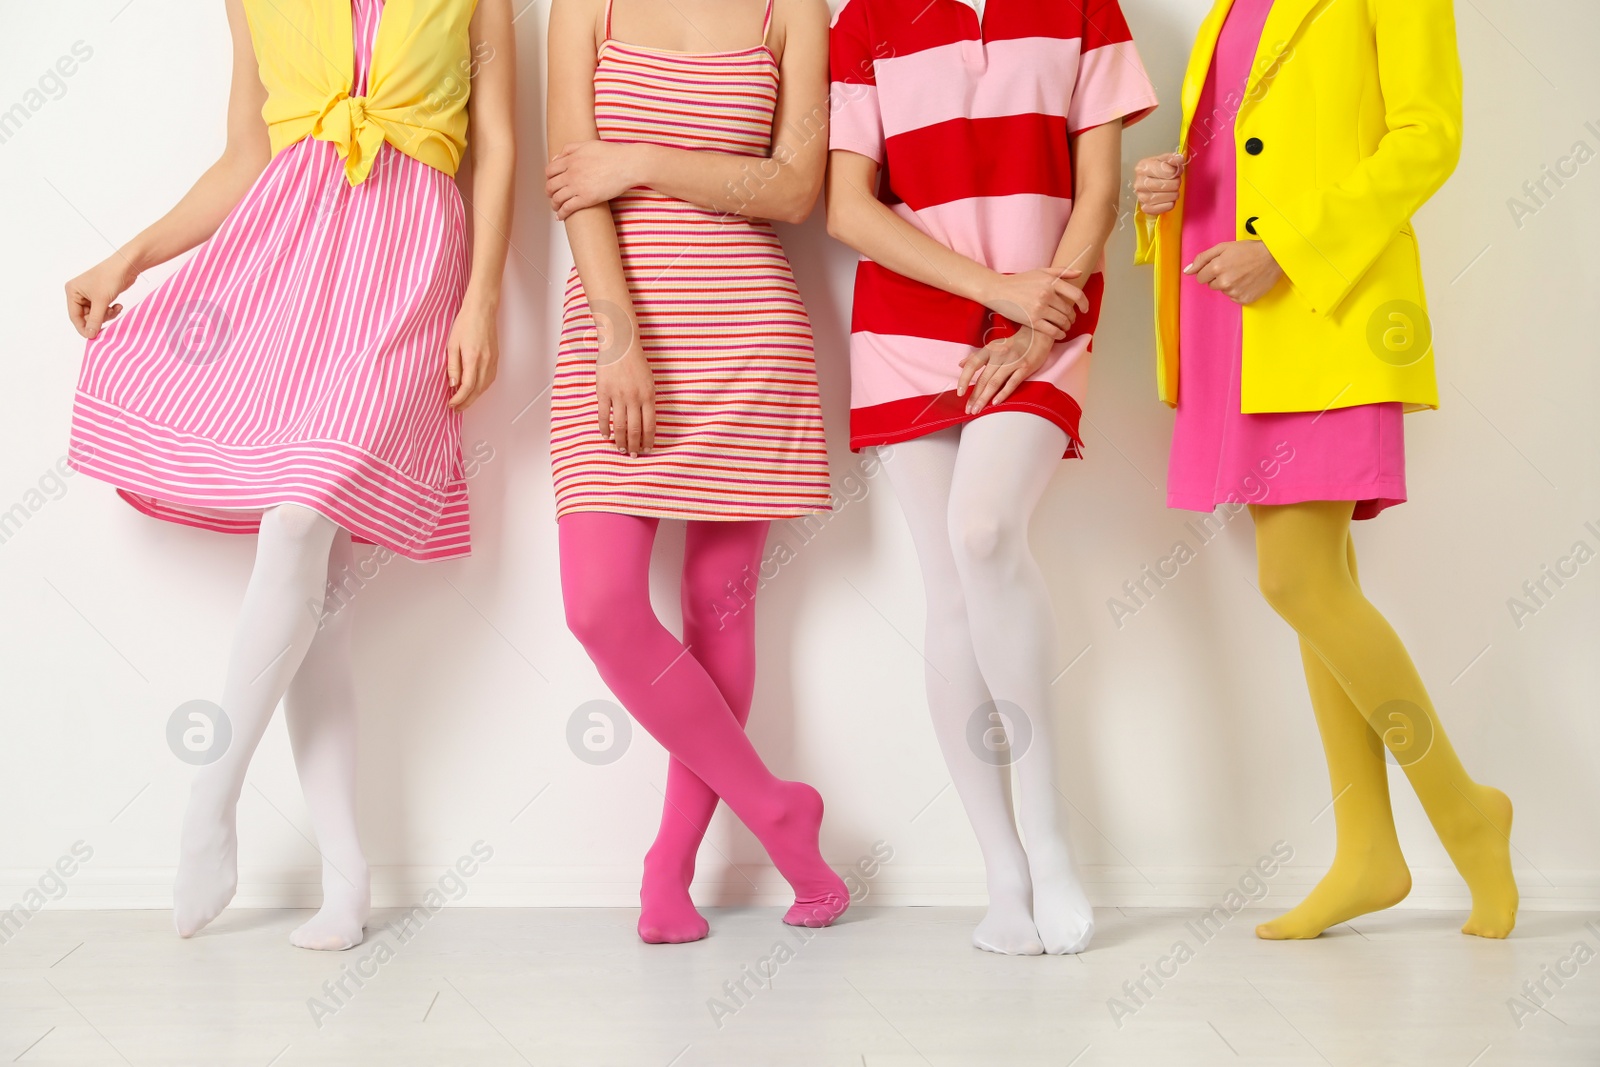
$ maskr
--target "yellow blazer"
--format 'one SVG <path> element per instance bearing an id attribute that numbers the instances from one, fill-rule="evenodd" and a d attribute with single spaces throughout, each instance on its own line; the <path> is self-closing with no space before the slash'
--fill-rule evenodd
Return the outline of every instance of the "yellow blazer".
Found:
<path id="1" fill-rule="evenodd" d="M 1412 215 L 1449 177 L 1460 157 L 1462 86 L 1451 0 L 1275 0 L 1236 119 L 1238 240 L 1263 239 L 1287 276 L 1267 296 L 1243 309 L 1242 402 L 1246 413 L 1307 411 L 1399 400 L 1410 410 L 1439 405 L 1431 339 Z M 1157 375 L 1161 399 L 1178 403 L 1179 313 L 1183 195 L 1172 212 L 1153 218 L 1137 213 L 1138 261 L 1156 267 Z M 1218 0 L 1199 30 L 1182 89 L 1182 153 L 1231 0 Z"/>
<path id="2" fill-rule="evenodd" d="M 386 0 L 375 37 L 365 96 L 350 97 L 354 71 L 352 9 L 348 0 L 244 0 L 262 83 L 269 95 L 262 112 L 269 129 L 273 155 L 308 136 L 334 143 L 345 162 L 346 177 L 352 186 L 365 180 L 383 142 L 445 173 L 455 174 L 465 149 L 468 120 L 466 109 L 473 64 L 469 27 L 477 0 Z"/>

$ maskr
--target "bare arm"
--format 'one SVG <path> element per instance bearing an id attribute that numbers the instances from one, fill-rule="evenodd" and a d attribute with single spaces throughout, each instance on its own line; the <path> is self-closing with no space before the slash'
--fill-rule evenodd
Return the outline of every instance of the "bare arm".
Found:
<path id="1" fill-rule="evenodd" d="M 259 176 L 270 159 L 270 140 L 261 113 L 267 95 L 259 79 L 255 55 L 241 0 L 225 0 L 234 56 L 227 120 L 227 140 L 223 153 L 171 210 L 98 265 L 66 285 L 69 316 L 75 328 L 84 338 L 96 338 L 103 323 L 117 317 L 123 306 L 112 302 L 135 281 L 140 273 L 184 253 L 210 238 Z"/>
<path id="2" fill-rule="evenodd" d="M 1034 325 L 1054 340 L 1063 339 L 1077 310 L 1088 309 L 1083 292 L 1069 280 L 1077 275 L 1059 270 L 1039 269 L 1012 275 L 1002 274 L 936 241 L 881 202 L 876 195 L 879 167 L 871 158 L 841 149 L 830 153 L 827 182 L 827 221 L 830 234 L 874 262 L 901 275 L 979 303 L 1016 322 Z"/>
<path id="3" fill-rule="evenodd" d="M 876 197 L 880 166 L 870 158 L 848 151 L 833 151 L 827 179 L 827 226 L 830 234 L 874 262 L 894 272 L 982 304 L 999 277 L 992 269 L 948 248 L 902 218 Z"/>
<path id="4" fill-rule="evenodd" d="M 569 244 L 599 336 L 596 375 L 600 433 L 611 438 L 618 449 L 632 453 L 647 451 L 654 432 L 653 380 L 638 335 L 637 321 L 626 280 L 608 200 L 570 212 L 564 221 Z M 601 0 L 553 0 L 548 33 L 547 144 L 553 158 L 565 144 L 599 139 L 594 118 L 593 80 L 600 34 Z"/>
<path id="5" fill-rule="evenodd" d="M 690 151 L 649 144 L 617 145 L 629 185 L 646 187 L 714 211 L 798 224 L 809 216 L 821 191 L 828 154 L 828 9 L 823 0 L 775 0 L 774 33 L 779 43 L 779 85 L 772 146 L 767 156 L 759 158 L 724 153 Z"/>
<path id="6" fill-rule="evenodd" d="M 1073 210 L 1052 261 L 1052 268 L 1088 275 L 1099 272 L 1106 243 L 1117 221 L 1120 196 L 1120 158 L 1122 122 L 1115 120 L 1071 136 L 1074 183 Z M 1050 356 L 1056 341 L 1025 322 L 1018 334 L 985 347 L 964 360 L 956 392 L 964 396 L 971 385 L 968 410 L 975 413 L 986 405 L 1002 403 L 1021 385 L 1041 369 Z"/>
<path id="7" fill-rule="evenodd" d="M 474 13 L 470 30 L 475 65 L 468 102 L 469 147 L 472 157 L 473 256 L 468 285 L 447 346 L 447 370 L 454 392 L 450 405 L 463 410 L 488 388 L 496 378 L 498 361 L 497 316 L 512 219 L 512 204 L 516 157 L 514 131 L 516 55 L 510 0 L 481 0 Z"/>
<path id="8" fill-rule="evenodd" d="M 1052 263 L 1054 267 L 1080 270 L 1086 276 L 1100 271 L 1105 246 L 1117 223 L 1120 205 L 1122 123 L 1120 119 L 1081 132 L 1070 139 L 1074 181 L 1074 199 L 1070 218 Z"/>

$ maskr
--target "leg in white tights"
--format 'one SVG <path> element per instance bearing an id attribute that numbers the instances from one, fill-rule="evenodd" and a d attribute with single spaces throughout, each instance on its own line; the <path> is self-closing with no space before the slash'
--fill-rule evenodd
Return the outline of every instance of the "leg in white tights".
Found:
<path id="1" fill-rule="evenodd" d="M 310 509 L 284 504 L 263 514 L 255 564 L 247 587 L 231 651 L 222 704 L 233 731 L 229 750 L 196 774 L 184 820 L 180 860 L 174 892 L 174 921 L 179 935 L 190 937 L 217 916 L 232 898 L 237 886 L 236 808 L 248 766 L 277 704 L 284 696 L 318 634 L 330 558 L 338 526 Z M 313 778 L 324 782 L 339 758 L 300 760 L 302 770 L 317 765 Z M 314 814 L 320 835 L 323 817 Z M 302 731 L 302 737 L 316 737 L 315 731 Z"/>
<path id="2" fill-rule="evenodd" d="M 351 646 L 353 606 L 336 599 L 323 616 L 321 625 L 288 689 L 285 699 L 286 719 L 297 769 L 322 861 L 323 904 L 317 914 L 290 935 L 291 943 L 307 949 L 344 950 L 362 942 L 363 928 L 370 913 L 370 874 L 357 835 L 356 808 L 357 717 Z M 337 588 L 354 573 L 354 557 L 348 532 L 340 530 L 335 540 L 327 569 L 327 586 Z"/>
<path id="3" fill-rule="evenodd" d="M 890 448 L 884 464 L 906 514 L 924 573 L 928 610 L 925 650 L 930 707 L 935 730 L 953 781 L 980 844 L 986 867 L 990 907 L 973 935 L 977 947 L 1008 954 L 1069 953 L 1085 949 L 1093 933 L 1093 912 L 1076 876 L 1057 793 L 1049 691 L 1055 654 L 1055 623 L 1042 576 L 1027 544 L 1030 517 L 1066 447 L 1065 433 L 1046 420 L 1027 413 L 1003 412 Z M 1025 852 L 1013 817 L 1008 770 L 980 757 L 968 743 L 970 720 L 996 707 L 1009 715 L 1025 715 L 1033 736 L 1015 762 Z"/>

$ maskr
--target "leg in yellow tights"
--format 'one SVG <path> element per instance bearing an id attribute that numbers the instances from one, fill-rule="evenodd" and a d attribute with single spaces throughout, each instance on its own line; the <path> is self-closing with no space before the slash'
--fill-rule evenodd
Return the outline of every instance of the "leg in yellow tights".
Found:
<path id="1" fill-rule="evenodd" d="M 1337 828 L 1337 852 L 1330 871 L 1299 906 L 1257 928 L 1258 937 L 1277 940 L 1315 937 L 1332 925 L 1395 904 L 1409 892 L 1411 880 L 1394 830 L 1383 745 L 1396 755 L 1441 841 L 1472 892 L 1473 908 L 1462 932 L 1496 938 L 1507 937 L 1515 923 L 1518 895 L 1510 865 L 1511 803 L 1501 791 L 1475 783 L 1467 774 L 1442 727 L 1425 688 L 1401 640 L 1359 588 L 1350 531 L 1352 501 L 1254 507 L 1261 590 L 1268 602 L 1298 633 L 1315 714 L 1327 756 Z"/>

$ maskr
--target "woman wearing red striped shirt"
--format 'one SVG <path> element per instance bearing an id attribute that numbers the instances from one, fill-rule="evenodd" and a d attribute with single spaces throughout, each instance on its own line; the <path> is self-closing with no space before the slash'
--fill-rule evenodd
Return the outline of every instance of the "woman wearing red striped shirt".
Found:
<path id="1" fill-rule="evenodd" d="M 926 680 L 935 731 L 984 856 L 991 905 L 973 935 L 977 947 L 1006 954 L 1072 953 L 1085 949 L 1093 934 L 1093 913 L 1076 875 L 1055 781 L 1049 686 L 1058 673 L 1054 620 L 1041 573 L 1028 548 L 1028 521 L 1060 458 L 1080 454 L 1079 420 L 1102 284 L 1102 254 L 1119 212 L 1121 130 L 1157 104 L 1116 0 L 848 0 L 836 17 L 831 34 L 832 114 L 828 211 L 830 232 L 860 252 L 852 326 L 851 448 L 878 447 L 910 524 L 927 586 Z M 1015 765 L 1026 852 L 1011 813 L 1008 767 Z"/>
<path id="2" fill-rule="evenodd" d="M 192 936 L 225 909 L 237 887 L 236 809 L 247 766 L 280 698 L 323 863 L 323 906 L 289 938 L 302 948 L 336 950 L 359 944 L 370 909 L 370 880 L 355 821 L 355 711 L 346 594 L 357 586 L 352 538 L 422 561 L 468 553 L 466 490 L 460 447 L 461 412 L 493 381 L 496 359 L 495 317 L 509 232 L 513 170 L 514 43 L 510 0 L 226 0 L 234 60 L 226 150 L 177 206 L 109 258 L 67 285 L 69 315 L 88 343 L 75 403 L 69 460 L 76 469 L 111 483 L 132 506 L 155 517 L 222 532 L 259 532 L 256 557 L 233 640 L 221 705 L 232 739 L 195 777 L 183 827 L 173 913 L 179 935 Z M 198 252 L 125 316 L 116 300 L 142 272 L 200 245 Z M 453 179 L 471 121 L 476 236 L 469 259 L 462 200 Z"/>

